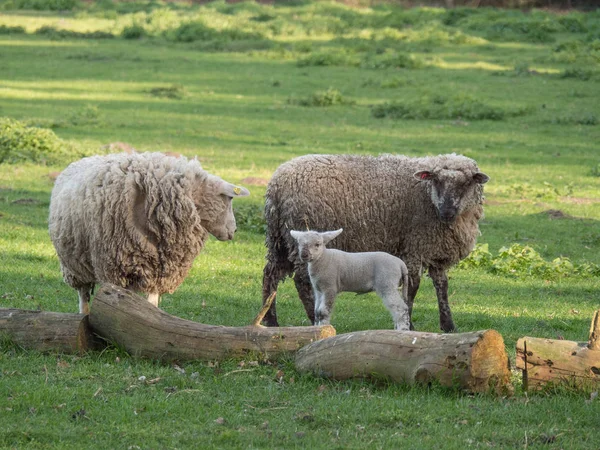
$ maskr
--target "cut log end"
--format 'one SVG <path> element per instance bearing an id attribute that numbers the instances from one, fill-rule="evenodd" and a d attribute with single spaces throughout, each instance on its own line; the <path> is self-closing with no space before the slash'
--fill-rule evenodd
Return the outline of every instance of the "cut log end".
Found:
<path id="1" fill-rule="evenodd" d="M 102 341 L 94 336 L 89 325 L 88 316 L 72 313 L 63 313 L 15 309 L 0 309 L 0 330 L 7 340 L 22 348 L 44 352 L 53 351 L 67 353 L 81 354 L 91 350 L 101 349 L 103 345 Z"/>
<path id="2" fill-rule="evenodd" d="M 480 333 L 480 338 L 473 347 L 471 354 L 471 360 L 470 373 L 473 383 L 480 383 L 487 384 L 489 388 L 496 390 L 503 390 L 513 386 L 509 384 L 510 376 L 510 362 L 507 355 L 503 338 L 496 330 L 487 330 Z M 485 385 L 480 387 L 484 389 Z"/>

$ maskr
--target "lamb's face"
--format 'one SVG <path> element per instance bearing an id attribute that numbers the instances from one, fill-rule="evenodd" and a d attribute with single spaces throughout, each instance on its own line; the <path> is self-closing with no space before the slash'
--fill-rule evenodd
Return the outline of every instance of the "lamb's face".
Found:
<path id="1" fill-rule="evenodd" d="M 420 181 L 427 182 L 430 196 L 439 218 L 443 222 L 449 224 L 453 223 L 463 212 L 477 205 L 481 200 L 481 195 L 482 185 L 488 181 L 489 177 L 483 173 L 477 172 L 454 170 L 443 168 L 435 168 L 430 171 L 420 171 L 415 173 L 414 177 Z"/>
<path id="2" fill-rule="evenodd" d="M 322 236 L 316 232 L 296 232 L 300 234 L 297 238 L 299 255 L 302 262 L 311 262 L 319 259 L 322 254 L 325 247 Z"/>
<path id="3" fill-rule="evenodd" d="M 326 245 L 329 242 L 341 233 L 343 229 L 338 229 L 340 230 L 324 232 L 308 231 L 304 232 L 292 230 L 290 233 L 293 238 L 298 242 L 298 253 L 302 262 L 313 262 L 319 259 L 322 255 Z"/>

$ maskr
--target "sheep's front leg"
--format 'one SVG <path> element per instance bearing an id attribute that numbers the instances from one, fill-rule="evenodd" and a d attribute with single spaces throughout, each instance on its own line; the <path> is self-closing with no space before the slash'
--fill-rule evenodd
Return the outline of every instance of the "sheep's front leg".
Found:
<path id="1" fill-rule="evenodd" d="M 331 291 L 319 291 L 315 290 L 314 294 L 315 300 L 315 325 L 326 325 L 330 324 L 330 316 L 332 311 L 336 293 Z"/>
<path id="2" fill-rule="evenodd" d="M 433 282 L 437 295 L 440 320 L 440 327 L 442 331 L 447 332 L 455 331 L 455 326 L 453 321 L 450 307 L 448 301 L 448 278 L 445 270 L 431 266 L 429 269 L 429 275 Z"/>
<path id="3" fill-rule="evenodd" d="M 156 307 L 158 307 L 160 298 L 160 294 L 156 293 L 149 293 L 147 298 L 148 302 Z"/>

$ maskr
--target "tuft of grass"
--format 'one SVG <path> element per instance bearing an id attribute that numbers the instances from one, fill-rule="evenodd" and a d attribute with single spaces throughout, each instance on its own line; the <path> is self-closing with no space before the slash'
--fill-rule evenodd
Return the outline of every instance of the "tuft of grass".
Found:
<path id="1" fill-rule="evenodd" d="M 0 25 L 0 35 L 20 34 L 24 34 L 26 31 L 24 27 L 20 26 L 16 26 Z"/>
<path id="2" fill-rule="evenodd" d="M 183 85 L 174 84 L 169 86 L 163 87 L 158 87 L 152 88 L 147 91 L 151 96 L 162 98 L 166 98 L 179 100 L 184 98 L 187 94 L 187 93 Z"/>
<path id="3" fill-rule="evenodd" d="M 425 63 L 421 58 L 411 54 L 400 52 L 392 52 L 388 53 L 385 53 L 381 55 L 366 55 L 361 62 L 361 68 L 372 69 L 420 69 L 424 67 Z"/>
<path id="4" fill-rule="evenodd" d="M 142 25 L 138 24 L 132 24 L 123 28 L 121 35 L 124 39 L 139 39 L 143 37 L 148 36 L 146 30 Z"/>
<path id="5" fill-rule="evenodd" d="M 559 77 L 563 79 L 576 79 L 582 81 L 588 81 L 596 77 L 597 75 L 596 71 L 592 69 L 581 67 L 575 67 L 566 69 L 561 73 Z"/>
<path id="6" fill-rule="evenodd" d="M 16 10 L 25 10 L 48 11 L 67 11 L 72 10 L 81 5 L 80 0 L 10 0 L 6 1 L 0 2 L 0 9 L 9 10 L 13 9 Z"/>
<path id="7" fill-rule="evenodd" d="M 344 105 L 350 105 L 354 104 L 354 101 L 346 99 L 338 89 L 330 88 L 325 91 L 318 91 L 307 97 L 298 99 L 292 98 L 287 99 L 288 104 L 293 104 L 306 107 L 324 107 Z"/>
<path id="8" fill-rule="evenodd" d="M 315 66 L 347 66 L 354 67 L 360 65 L 360 60 L 356 55 L 341 51 L 322 51 L 320 52 L 312 52 L 309 54 L 298 59 L 296 64 L 300 67 Z"/>
<path id="9" fill-rule="evenodd" d="M 580 125 L 593 126 L 598 125 L 599 121 L 598 117 L 593 113 L 579 113 L 579 114 L 560 116 L 554 118 L 550 120 L 550 123 L 561 125 Z"/>
<path id="10" fill-rule="evenodd" d="M 385 118 L 411 120 L 446 119 L 485 120 L 499 121 L 511 117 L 522 116 L 529 112 L 529 108 L 515 108 L 511 109 L 490 105 L 468 95 L 458 95 L 451 97 L 439 95 L 431 97 L 423 97 L 419 100 L 403 102 L 402 101 L 388 102 L 372 107 L 371 112 L 374 118 Z"/>
<path id="11" fill-rule="evenodd" d="M 115 37 L 111 32 L 99 31 L 101 30 L 86 32 L 74 31 L 66 29 L 58 29 L 52 26 L 42 26 L 35 31 L 35 34 L 55 40 L 70 39 L 111 39 Z"/>

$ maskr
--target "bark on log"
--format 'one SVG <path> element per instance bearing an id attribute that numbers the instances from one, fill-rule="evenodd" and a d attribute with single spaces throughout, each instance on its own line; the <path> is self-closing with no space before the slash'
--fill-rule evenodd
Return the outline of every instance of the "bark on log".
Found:
<path id="1" fill-rule="evenodd" d="M 516 345 L 516 368 L 523 370 L 523 385 L 525 390 L 531 389 L 540 389 L 550 383 L 558 384 L 565 383 L 579 387 L 600 384 L 600 349 L 598 349 L 598 341 L 600 334 L 599 311 L 595 312 L 591 325 L 589 342 L 580 342 L 529 337 L 520 338 Z"/>
<path id="2" fill-rule="evenodd" d="M 7 309 L 1 308 L 0 313 L 0 333 L 12 342 L 22 348 L 46 352 L 51 351 L 66 353 L 83 353 L 89 350 L 98 349 L 103 346 L 101 341 L 93 336 L 87 316 L 82 314 L 52 312 L 15 309 L 11 308 Z"/>
<path id="3" fill-rule="evenodd" d="M 412 384 L 436 381 L 445 386 L 457 387 L 470 392 L 486 392 L 492 389 L 498 393 L 511 393 L 509 363 L 502 336 L 494 330 L 489 330 L 455 334 L 440 334 L 409 331 L 381 330 L 370 330 L 344 334 L 311 344 L 298 351 L 295 363 L 298 370 L 304 372 L 309 371 L 325 377 L 341 380 L 356 377 L 388 378 L 396 382 Z"/>
<path id="4" fill-rule="evenodd" d="M 285 353 L 296 351 L 301 347 L 317 340 L 335 335 L 335 329 L 331 326 L 265 328 L 261 326 L 229 327 L 202 324 L 173 316 L 153 306 L 145 299 L 134 293 L 110 284 L 102 284 L 91 305 L 90 323 L 94 331 L 105 338 L 123 347 L 132 355 L 167 361 L 178 360 L 206 360 L 211 361 L 234 357 L 243 357 L 249 354 L 259 354 L 267 358 L 275 358 Z"/>

